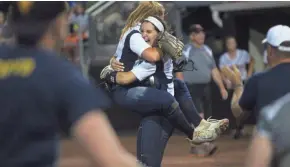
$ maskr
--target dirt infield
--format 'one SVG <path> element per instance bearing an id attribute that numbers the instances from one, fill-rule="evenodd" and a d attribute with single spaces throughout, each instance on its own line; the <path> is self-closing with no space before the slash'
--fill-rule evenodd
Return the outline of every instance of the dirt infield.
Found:
<path id="1" fill-rule="evenodd" d="M 242 167 L 244 163 L 245 155 L 248 147 L 249 139 L 232 140 L 229 136 L 224 136 L 219 139 L 216 143 L 219 147 L 218 151 L 211 157 L 205 158 L 201 158 L 193 157 L 188 154 L 188 144 L 182 136 L 173 135 L 170 140 L 167 147 L 163 161 L 163 167 L 200 167 Z M 60 167 L 94 167 L 86 157 L 86 155 L 74 142 L 65 140 L 67 141 L 63 141 L 62 148 L 60 163 Z M 135 145 L 136 141 L 136 137 L 132 135 L 128 136 L 124 136 L 120 137 L 122 142 L 127 149 L 134 154 L 136 149 Z"/>

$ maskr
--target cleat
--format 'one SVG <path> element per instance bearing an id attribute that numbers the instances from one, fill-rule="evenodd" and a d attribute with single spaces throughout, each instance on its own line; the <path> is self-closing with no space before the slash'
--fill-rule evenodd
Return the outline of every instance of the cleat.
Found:
<path id="1" fill-rule="evenodd" d="M 191 147 L 190 150 L 190 155 L 196 157 L 207 157 L 212 155 L 216 152 L 218 148 L 215 144 L 208 142 L 204 143 L 203 143 L 200 145 Z"/>

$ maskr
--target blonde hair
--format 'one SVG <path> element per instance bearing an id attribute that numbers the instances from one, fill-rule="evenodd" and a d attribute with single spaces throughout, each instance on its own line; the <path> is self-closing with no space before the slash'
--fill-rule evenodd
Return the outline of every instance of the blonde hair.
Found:
<path id="1" fill-rule="evenodd" d="M 127 21 L 126 25 L 122 31 L 121 37 L 122 36 L 123 36 L 125 32 L 129 30 L 130 28 L 135 26 L 138 23 L 142 21 L 148 17 L 154 15 L 160 16 L 163 14 L 164 10 L 164 9 L 163 5 L 157 2 L 153 1 L 148 1 L 150 2 L 140 2 L 138 6 L 129 16 L 127 20 Z"/>

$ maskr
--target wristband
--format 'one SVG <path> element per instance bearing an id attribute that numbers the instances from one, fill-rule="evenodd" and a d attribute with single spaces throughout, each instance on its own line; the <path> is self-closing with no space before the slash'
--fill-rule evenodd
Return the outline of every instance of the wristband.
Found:
<path id="1" fill-rule="evenodd" d="M 117 72 L 115 71 L 113 72 L 108 75 L 107 74 L 106 80 L 107 82 L 115 84 L 116 82 Z"/>

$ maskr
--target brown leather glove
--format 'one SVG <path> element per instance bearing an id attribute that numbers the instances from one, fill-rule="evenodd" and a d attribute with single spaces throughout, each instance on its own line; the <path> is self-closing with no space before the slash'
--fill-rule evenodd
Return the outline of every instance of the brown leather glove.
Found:
<path id="1" fill-rule="evenodd" d="M 175 60 L 181 57 L 184 46 L 183 42 L 176 37 L 172 35 L 166 31 L 160 36 L 159 42 L 158 40 L 158 45 L 161 49 L 163 53 L 169 56 L 174 60 Z"/>

